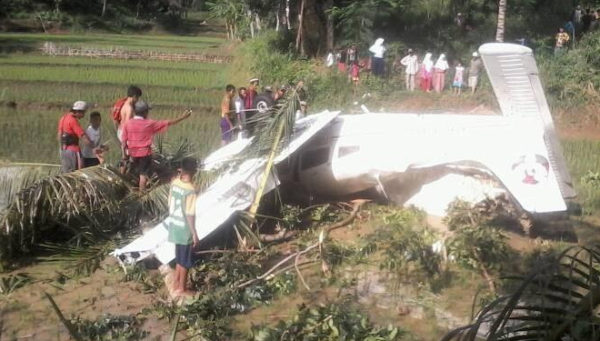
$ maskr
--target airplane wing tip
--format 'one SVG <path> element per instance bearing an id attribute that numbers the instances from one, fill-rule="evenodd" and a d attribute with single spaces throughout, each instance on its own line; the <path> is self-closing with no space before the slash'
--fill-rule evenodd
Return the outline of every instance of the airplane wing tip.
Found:
<path id="1" fill-rule="evenodd" d="M 495 42 L 491 43 L 482 44 L 479 49 L 479 53 L 483 55 L 494 55 L 517 54 L 533 54 L 532 50 L 528 47 L 522 45 L 509 43 L 500 43 Z"/>

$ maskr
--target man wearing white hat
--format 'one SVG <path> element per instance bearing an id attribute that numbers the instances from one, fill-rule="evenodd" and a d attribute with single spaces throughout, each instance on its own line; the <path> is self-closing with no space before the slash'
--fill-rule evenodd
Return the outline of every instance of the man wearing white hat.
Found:
<path id="1" fill-rule="evenodd" d="M 468 86 L 471 88 L 471 92 L 473 95 L 478 85 L 478 81 L 479 75 L 483 67 L 483 65 L 478 53 L 479 52 L 473 52 L 469 70 L 468 82 Z"/>
<path id="2" fill-rule="evenodd" d="M 65 173 L 74 171 L 78 169 L 82 168 L 82 161 L 80 153 L 81 152 L 79 144 L 80 138 L 86 144 L 91 146 L 91 142 L 80 125 L 78 121 L 83 118 L 88 107 L 86 102 L 82 101 L 76 101 L 69 112 L 63 115 L 59 121 L 58 126 L 58 135 L 57 135 L 60 146 L 61 172 Z"/>

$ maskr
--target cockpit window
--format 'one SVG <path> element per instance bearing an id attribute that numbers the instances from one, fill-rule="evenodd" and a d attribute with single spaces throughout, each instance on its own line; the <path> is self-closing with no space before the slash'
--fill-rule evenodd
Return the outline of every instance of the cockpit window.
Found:
<path id="1" fill-rule="evenodd" d="M 326 148 L 321 148 L 309 151 L 304 152 L 301 157 L 301 170 L 303 170 L 315 167 L 325 163 L 329 160 L 329 153 L 330 147 L 324 147 Z"/>

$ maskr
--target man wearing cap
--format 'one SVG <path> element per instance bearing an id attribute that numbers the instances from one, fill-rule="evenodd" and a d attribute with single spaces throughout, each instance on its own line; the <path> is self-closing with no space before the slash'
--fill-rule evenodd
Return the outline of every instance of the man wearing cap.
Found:
<path id="1" fill-rule="evenodd" d="M 478 81 L 479 75 L 483 66 L 481 59 L 480 60 L 479 55 L 477 52 L 473 52 L 470 66 L 469 68 L 468 85 L 471 89 L 471 93 L 474 94 L 478 84 Z"/>
<path id="2" fill-rule="evenodd" d="M 69 112 L 63 115 L 59 121 L 58 126 L 58 135 L 57 135 L 60 146 L 61 170 L 62 173 L 72 172 L 78 169 L 82 168 L 82 161 L 80 153 L 81 152 L 79 144 L 80 139 L 88 145 L 91 145 L 90 141 L 78 121 L 79 120 L 84 117 L 87 106 L 86 102 L 82 101 L 76 101 Z"/>
<path id="3" fill-rule="evenodd" d="M 273 96 L 274 101 L 277 103 L 284 97 L 287 90 L 287 86 L 285 85 L 281 85 L 277 90 Z"/>
<path id="4" fill-rule="evenodd" d="M 155 134 L 166 131 L 168 127 L 177 123 L 187 118 L 191 115 L 191 110 L 187 111 L 178 118 L 171 120 L 154 120 L 148 119 L 148 114 L 151 107 L 141 99 L 134 104 L 134 117 L 125 123 L 122 129 L 122 156 L 124 161 L 127 161 L 131 156 L 132 166 L 139 174 L 139 187 L 140 191 L 144 191 L 149 177 L 150 177 L 152 168 L 152 142 Z"/>
<path id="5" fill-rule="evenodd" d="M 414 53 L 412 49 L 408 49 L 408 55 L 402 58 L 400 62 L 405 68 L 405 81 L 406 89 L 410 91 L 414 91 L 415 85 L 415 76 L 419 69 L 419 64 L 417 56 Z"/>

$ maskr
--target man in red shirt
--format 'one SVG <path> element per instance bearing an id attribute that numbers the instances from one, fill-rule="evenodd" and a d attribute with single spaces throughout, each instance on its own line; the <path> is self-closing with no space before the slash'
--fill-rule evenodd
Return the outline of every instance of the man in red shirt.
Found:
<path id="1" fill-rule="evenodd" d="M 79 139 L 83 140 L 87 145 L 91 145 L 90 141 L 83 130 L 78 121 L 79 120 L 84 117 L 87 106 L 86 102 L 82 101 L 76 101 L 69 112 L 63 115 L 59 121 L 58 126 L 58 134 L 57 136 L 60 147 L 61 168 L 61 172 L 65 173 L 74 171 L 78 169 L 82 168 L 82 161 L 80 153 Z"/>
<path id="2" fill-rule="evenodd" d="M 134 117 L 126 122 L 122 129 L 122 151 L 123 161 L 128 161 L 128 155 L 131 159 L 133 168 L 137 170 L 139 174 L 139 187 L 140 191 L 145 190 L 146 184 L 151 173 L 152 163 L 152 142 L 155 134 L 166 131 L 168 127 L 177 123 L 191 116 L 191 110 L 187 111 L 181 116 L 172 120 L 152 120 L 147 118 L 150 107 L 144 101 L 140 100 L 134 104 Z"/>

